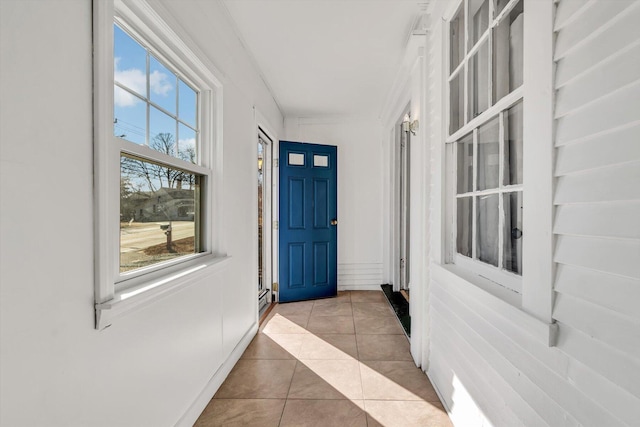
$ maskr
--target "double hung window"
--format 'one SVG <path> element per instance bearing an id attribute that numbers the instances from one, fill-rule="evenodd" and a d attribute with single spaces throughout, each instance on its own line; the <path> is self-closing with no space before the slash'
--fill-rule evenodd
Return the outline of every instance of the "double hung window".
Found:
<path id="1" fill-rule="evenodd" d="M 523 0 L 463 0 L 449 23 L 449 71 L 448 75 L 449 113 L 447 145 L 450 158 L 448 165 L 451 179 L 450 194 L 453 202 L 451 215 L 454 220 L 450 245 L 453 262 L 480 272 L 485 277 L 520 293 L 522 271 L 523 213 L 523 25 L 524 14 Z"/>
<path id="2" fill-rule="evenodd" d="M 114 100 L 113 123 L 114 135 L 120 148 L 120 199 L 119 270 L 122 280 L 139 271 L 203 252 L 202 217 L 203 193 L 200 188 L 205 184 L 209 168 L 203 168 L 199 156 L 201 146 L 198 119 L 198 92 L 186 81 L 186 77 L 161 59 L 118 24 L 114 24 Z"/>
<path id="3" fill-rule="evenodd" d="M 96 286 L 97 328 L 108 326 L 113 317 L 173 288 L 189 282 L 191 275 L 223 258 L 220 243 L 219 203 L 221 166 L 221 136 L 217 126 L 221 118 L 221 84 L 184 40 L 174 32 L 148 3 L 130 3 L 108 0 L 95 0 L 94 5 L 95 134 L 96 202 Z"/>

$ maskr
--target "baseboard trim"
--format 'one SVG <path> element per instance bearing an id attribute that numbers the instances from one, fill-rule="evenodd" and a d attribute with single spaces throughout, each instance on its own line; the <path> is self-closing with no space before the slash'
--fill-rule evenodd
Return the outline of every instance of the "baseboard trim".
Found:
<path id="1" fill-rule="evenodd" d="M 238 361 L 258 331 L 258 324 L 253 324 L 233 350 L 227 359 L 213 375 L 205 387 L 188 409 L 178 421 L 174 427 L 193 427 L 198 418 Z"/>
<path id="2" fill-rule="evenodd" d="M 342 291 L 363 290 L 369 291 L 373 290 L 377 291 L 381 291 L 380 286 L 380 284 L 360 285 L 342 285 L 338 284 L 338 291 Z"/>

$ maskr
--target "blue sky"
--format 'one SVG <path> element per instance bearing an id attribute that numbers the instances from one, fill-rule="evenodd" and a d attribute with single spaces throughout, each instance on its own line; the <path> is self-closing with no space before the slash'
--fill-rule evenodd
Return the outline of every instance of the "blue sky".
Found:
<path id="1" fill-rule="evenodd" d="M 116 85 L 114 89 L 114 134 L 135 143 L 145 144 L 147 129 L 147 103 L 134 95 L 135 93 L 177 116 L 179 120 L 195 128 L 196 121 L 197 96 L 195 91 L 179 78 L 152 55 L 149 55 L 149 68 L 147 72 L 147 51 L 118 26 L 114 24 L 114 80 L 129 90 L 124 90 Z M 159 133 L 171 133 L 178 142 L 179 148 L 196 145 L 196 133 L 189 127 L 151 105 L 149 109 L 149 140 Z M 147 94 L 147 82 L 149 87 L 149 94 Z"/>

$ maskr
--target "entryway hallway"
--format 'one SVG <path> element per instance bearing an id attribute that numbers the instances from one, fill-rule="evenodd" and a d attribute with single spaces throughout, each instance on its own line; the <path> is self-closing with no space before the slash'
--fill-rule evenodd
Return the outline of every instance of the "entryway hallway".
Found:
<path id="1" fill-rule="evenodd" d="M 195 427 L 228 426 L 400 426 L 404 427 L 419 426 L 443 427 L 452 425 L 434 389 L 425 374 L 415 366 L 409 351 L 409 343 L 382 291 L 344 291 L 335 298 L 276 305 L 243 355 L 197 421 Z"/>

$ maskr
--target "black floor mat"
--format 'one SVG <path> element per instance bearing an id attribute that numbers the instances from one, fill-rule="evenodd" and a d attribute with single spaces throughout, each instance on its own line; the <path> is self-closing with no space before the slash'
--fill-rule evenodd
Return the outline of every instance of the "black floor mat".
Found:
<path id="1" fill-rule="evenodd" d="M 409 313 L 409 302 L 404 298 L 400 292 L 394 292 L 392 285 L 388 284 L 382 284 L 381 287 L 385 295 L 389 301 L 395 312 L 407 335 L 410 336 L 411 328 L 411 319 Z"/>

